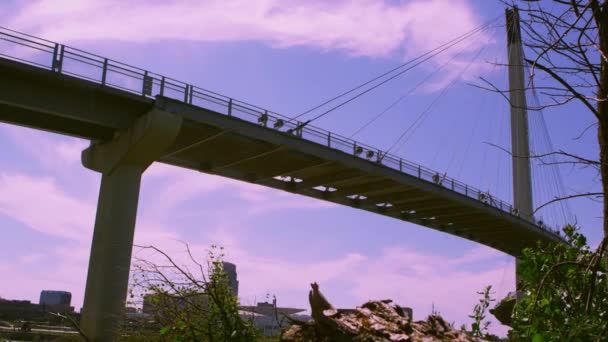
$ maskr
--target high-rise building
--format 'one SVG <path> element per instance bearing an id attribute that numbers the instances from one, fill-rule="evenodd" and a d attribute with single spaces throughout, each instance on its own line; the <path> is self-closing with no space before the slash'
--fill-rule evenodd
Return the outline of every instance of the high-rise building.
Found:
<path id="1" fill-rule="evenodd" d="M 238 297 L 238 285 L 239 285 L 237 277 L 236 265 L 232 263 L 227 262 L 223 262 L 223 271 L 226 275 L 228 280 L 229 287 L 231 288 L 233 294 Z"/>
<path id="2" fill-rule="evenodd" d="M 72 296 L 70 292 L 64 291 L 60 291 L 44 290 L 41 291 L 39 304 L 42 305 L 60 305 L 69 307 L 71 303 L 71 298 Z"/>

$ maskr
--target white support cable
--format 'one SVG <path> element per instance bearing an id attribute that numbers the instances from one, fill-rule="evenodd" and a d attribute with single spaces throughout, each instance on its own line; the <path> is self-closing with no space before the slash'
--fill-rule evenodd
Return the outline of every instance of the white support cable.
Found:
<path id="1" fill-rule="evenodd" d="M 561 166 L 557 164 L 550 167 L 553 175 L 553 179 L 558 196 L 562 197 L 566 195 L 565 187 L 563 183 L 563 179 L 561 175 Z M 550 137 L 546 123 L 544 117 L 544 113 L 540 110 L 539 115 L 542 131 L 542 136 L 546 141 L 547 148 L 547 152 L 551 152 L 554 151 L 553 145 Z M 564 224 L 571 223 L 572 219 L 573 221 L 570 205 L 568 201 L 560 201 L 559 204 L 562 209 L 562 214 L 564 217 Z M 557 157 L 552 159 L 557 160 Z"/>
<path id="2" fill-rule="evenodd" d="M 473 124 L 471 126 L 471 131 L 468 135 L 468 142 L 466 146 L 465 151 L 461 160 L 462 162 L 465 159 L 472 142 L 473 137 L 478 126 L 478 123 L 482 114 L 486 113 L 484 109 L 488 96 L 482 96 L 482 102 L 477 111 L 468 110 L 467 112 L 477 112 L 477 114 Z M 451 152 L 451 157 L 445 169 L 445 173 L 447 174 L 458 154 L 458 149 L 456 144 L 454 144 L 454 149 L 452 153 Z M 460 163 L 457 179 L 458 179 L 462 169 L 463 162 Z M 438 152 L 433 160 L 433 164 L 438 155 Z M 492 73 L 496 67 L 496 65 L 492 69 Z M 445 144 L 440 143 L 440 146 Z"/>
<path id="3" fill-rule="evenodd" d="M 398 150 L 402 148 L 403 144 L 408 141 L 411 136 L 424 121 L 428 114 L 433 109 L 436 104 L 455 83 L 460 80 L 463 74 L 468 70 L 471 65 L 487 47 L 481 47 L 473 58 L 450 83 L 443 87 L 440 93 L 435 98 L 417 118 L 394 142 L 385 152 L 388 153 L 396 146 L 400 143 L 401 144 Z M 410 131 L 413 133 L 406 137 L 406 136 Z"/>
<path id="4" fill-rule="evenodd" d="M 503 128 L 508 127 L 508 115 L 501 115 L 497 121 L 499 121 L 498 138 L 496 144 L 498 146 L 504 146 L 503 141 L 506 135 L 506 131 L 508 131 Z M 496 183 L 495 181 L 496 187 L 494 191 L 497 195 L 500 194 L 500 186 L 502 178 L 501 177 L 502 165 L 505 159 L 503 158 L 504 154 L 500 152 L 497 156 L 498 162 L 497 160 Z"/>
<path id="5" fill-rule="evenodd" d="M 440 71 L 448 65 L 452 63 L 456 58 L 465 52 L 474 42 L 470 42 L 469 44 L 463 47 L 454 55 L 447 61 L 443 63 L 437 68 L 436 68 L 413 87 L 408 90 L 405 94 L 400 96 L 393 102 L 383 110 L 376 115 L 348 137 L 352 139 L 356 135 L 368 127 L 393 108 L 398 104 L 407 98 L 413 93 L 422 85 L 430 79 Z M 484 31 L 480 31 L 475 34 L 483 32 Z M 471 38 L 474 36 L 472 34 Z"/>
<path id="6" fill-rule="evenodd" d="M 476 134 L 477 128 L 481 118 L 482 114 L 485 113 L 484 107 L 488 97 L 482 97 L 482 102 L 479 107 L 480 109 L 476 111 L 476 115 L 473 123 L 471 126 L 471 132 L 467 135 L 468 137 L 467 143 L 461 158 L 460 159 L 461 163 L 458 167 L 458 171 L 455 176 L 456 180 L 460 178 L 460 174 L 471 146 L 473 138 Z M 449 172 L 451 167 L 456 159 L 457 151 L 456 144 L 454 150 L 446 168 L 445 169 L 445 173 Z"/>
<path id="7" fill-rule="evenodd" d="M 470 35 L 455 42 L 445 44 L 437 51 L 433 52 L 430 56 L 426 57 L 420 61 L 405 69 L 400 71 L 396 74 L 365 90 L 344 101 L 320 114 L 298 125 L 296 129 L 300 129 L 312 122 L 332 112 L 353 101 L 377 88 L 398 77 L 411 70 L 415 67 L 432 58 L 452 47 L 464 40 L 470 38 Z M 478 30 L 486 30 L 493 23 L 490 22 L 473 31 L 474 33 Z M 303 115 L 312 111 L 312 109 L 289 120 L 291 121 Z M 315 108 L 321 108 L 324 105 L 320 105 Z M 327 103 L 331 102 L 333 100 L 329 100 Z"/>
<path id="8" fill-rule="evenodd" d="M 552 186 L 554 192 L 552 197 L 550 193 L 537 205 L 539 206 L 557 197 L 564 197 L 566 193 L 563 183 L 563 178 L 561 174 L 561 169 L 559 164 L 549 165 L 544 165 L 539 159 L 538 163 L 539 173 L 544 174 L 544 169 L 551 173 L 545 176 L 546 184 Z M 537 149 L 536 154 L 545 154 L 555 151 L 551 139 L 544 116 L 543 112 L 540 108 L 541 104 L 536 89 L 532 83 L 531 91 L 532 95 L 532 99 L 535 107 L 539 108 L 533 116 L 537 117 L 540 134 L 540 143 L 545 145 L 541 148 Z M 556 212 L 556 217 L 561 215 L 563 219 L 562 225 L 572 222 L 573 216 L 568 201 L 560 201 L 555 203 L 561 208 L 557 210 L 556 206 L 551 206 Z M 554 163 L 558 161 L 554 154 L 546 157 L 550 163 Z M 526 69 L 530 75 L 531 71 L 528 66 Z"/>
<path id="9" fill-rule="evenodd" d="M 494 152 L 495 148 L 489 145 L 484 146 L 481 169 L 481 178 L 480 183 L 482 187 L 489 190 L 492 182 L 492 177 L 489 175 L 492 170 L 489 166 L 489 162 L 488 162 L 491 158 L 492 152 Z M 497 119 L 493 121 L 491 117 L 488 121 L 488 128 L 486 131 L 486 136 L 484 141 L 492 144 L 493 138 L 493 132 L 500 128 L 500 124 Z"/>
<path id="10" fill-rule="evenodd" d="M 342 93 L 292 118 L 294 120 L 299 118 L 334 101 L 359 89 L 395 72 L 400 69 L 430 54 L 432 54 L 446 46 L 452 44 L 452 46 L 468 38 L 472 35 L 488 27 L 498 20 L 502 16 L 500 15 L 483 24 L 453 39 L 442 44 L 437 47 L 422 54 L 388 71 Z"/>
<path id="11" fill-rule="evenodd" d="M 489 96 L 482 96 L 482 105 L 480 106 L 481 110 L 478 114 L 473 125 L 473 128 L 470 135 L 468 141 L 467 146 L 458 166 L 458 170 L 456 173 L 455 178 L 460 179 L 464 165 L 467 165 L 467 159 L 468 153 L 472 145 L 473 139 L 476 134 L 475 133 L 480 122 L 484 121 L 481 116 L 481 114 L 486 112 L 486 103 Z M 504 114 L 504 101 L 501 100 L 503 99 L 501 96 L 499 103 L 499 112 L 501 116 L 507 114 Z M 493 66 L 492 73 L 499 66 L 505 64 L 504 61 L 501 63 L 497 63 Z M 504 67 L 502 70 L 506 70 Z M 504 76 L 506 78 L 506 72 Z"/>
<path id="12" fill-rule="evenodd" d="M 534 207 L 537 207 L 544 202 L 547 195 L 545 187 L 542 185 L 545 183 L 544 174 L 540 172 L 539 161 L 537 158 L 531 158 L 530 161 L 531 176 L 532 182 L 532 187 L 534 195 L 533 199 L 534 201 Z M 530 155 L 539 155 L 539 150 L 538 143 L 534 134 L 530 134 L 529 147 L 530 145 Z M 537 131 L 537 121 L 535 115 L 528 115 L 530 132 L 534 132 Z M 536 217 L 540 217 L 545 216 L 546 211 L 545 208 L 535 214 Z"/>

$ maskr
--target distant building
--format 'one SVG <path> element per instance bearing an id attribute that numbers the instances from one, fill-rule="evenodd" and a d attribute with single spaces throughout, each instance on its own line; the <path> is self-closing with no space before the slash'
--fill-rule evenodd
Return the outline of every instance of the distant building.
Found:
<path id="1" fill-rule="evenodd" d="M 35 320 L 45 316 L 40 306 L 36 304 L 32 304 L 30 301 L 24 300 L 12 300 L 0 299 L 0 319 L 5 320 L 15 320 L 19 319 L 30 320 Z"/>
<path id="2" fill-rule="evenodd" d="M 12 300 L 0 299 L 0 320 L 6 320 L 10 321 L 15 320 L 40 321 L 47 321 L 52 320 L 57 317 L 48 314 L 51 313 L 59 313 L 64 314 L 73 313 L 73 307 L 65 304 L 45 305 L 47 304 L 34 304 L 27 300 Z"/>
<path id="3" fill-rule="evenodd" d="M 39 305 L 57 305 L 70 306 L 71 302 L 71 298 L 72 296 L 70 292 L 65 291 L 41 290 Z"/>
<path id="4" fill-rule="evenodd" d="M 71 305 L 71 298 L 72 296 L 70 292 L 66 291 L 43 290 L 41 291 L 39 304 L 42 308 L 43 311 L 66 313 L 73 312 L 74 308 Z"/>
<path id="5" fill-rule="evenodd" d="M 239 283 L 237 278 L 237 274 L 236 265 L 232 263 L 227 262 L 223 262 L 223 271 L 226 275 L 228 280 L 229 287 L 230 287 L 234 296 L 238 297 L 238 291 Z"/>
<path id="6" fill-rule="evenodd" d="M 252 312 L 263 315 L 268 316 L 275 316 L 275 309 L 276 301 L 272 303 L 264 302 L 258 302 L 256 306 L 240 306 L 239 309 L 248 312 Z M 279 316 L 289 316 L 306 311 L 304 309 L 281 307 L 276 307 L 276 311 Z"/>
<path id="7" fill-rule="evenodd" d="M 296 316 L 296 314 L 306 311 L 304 309 L 281 307 L 276 307 L 276 299 L 273 303 L 263 302 L 258 302 L 256 306 L 239 306 L 239 313 L 242 318 L 246 320 L 251 320 L 256 327 L 266 336 L 272 336 L 278 334 L 282 329 L 291 324 L 291 322 L 284 319 L 284 316 L 288 316 L 303 321 L 307 321 L 310 316 Z"/>

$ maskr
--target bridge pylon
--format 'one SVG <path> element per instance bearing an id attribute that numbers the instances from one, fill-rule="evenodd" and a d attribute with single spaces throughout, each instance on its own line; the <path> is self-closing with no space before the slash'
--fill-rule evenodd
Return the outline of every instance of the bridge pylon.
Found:
<path id="1" fill-rule="evenodd" d="M 521 36 L 519 9 L 515 6 L 506 10 L 507 45 L 508 61 L 509 92 L 511 123 L 511 143 L 513 183 L 513 204 L 520 217 L 533 221 L 533 208 L 530 161 L 529 136 L 525 80 L 524 65 L 524 54 Z M 517 274 L 519 262 L 516 258 L 516 289 L 520 289 Z"/>

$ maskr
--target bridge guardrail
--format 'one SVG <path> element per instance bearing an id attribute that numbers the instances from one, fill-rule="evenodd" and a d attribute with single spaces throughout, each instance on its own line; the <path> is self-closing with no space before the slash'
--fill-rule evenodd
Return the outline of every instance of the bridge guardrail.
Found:
<path id="1" fill-rule="evenodd" d="M 295 135 L 312 142 L 322 145 L 368 160 L 448 189 L 496 208 L 511 215 L 520 216 L 511 204 L 473 187 L 433 170 L 370 146 L 312 125 L 301 126 L 302 122 L 269 110 L 199 87 L 143 69 L 97 55 L 75 48 L 5 28 L 0 27 L 0 57 L 14 60 L 50 70 L 150 98 L 161 95 L 247 121 L 262 125 L 268 128 Z M 523 218 L 547 232 L 557 233 L 542 222 L 535 219 Z"/>

